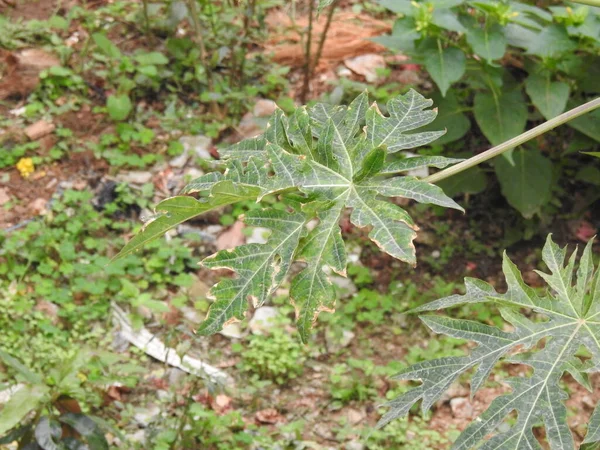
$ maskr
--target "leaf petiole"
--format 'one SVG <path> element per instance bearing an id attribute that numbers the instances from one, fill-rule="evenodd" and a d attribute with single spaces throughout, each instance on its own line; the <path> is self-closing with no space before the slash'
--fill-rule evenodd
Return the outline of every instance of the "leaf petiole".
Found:
<path id="1" fill-rule="evenodd" d="M 430 183 L 435 183 L 464 171 L 481 163 L 497 156 L 553 129 L 569 121 L 594 110 L 600 107 L 600 97 L 572 109 L 525 132 L 505 142 L 467 160 L 427 177 L 421 180 Z"/>

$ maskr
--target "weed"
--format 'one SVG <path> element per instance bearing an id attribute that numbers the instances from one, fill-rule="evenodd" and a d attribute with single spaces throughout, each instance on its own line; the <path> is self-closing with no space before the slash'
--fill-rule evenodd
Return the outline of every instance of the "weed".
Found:
<path id="1" fill-rule="evenodd" d="M 241 354 L 242 360 L 239 367 L 242 371 L 257 375 L 260 379 L 270 380 L 280 385 L 298 377 L 303 373 L 306 359 L 306 352 L 301 343 L 281 328 L 274 328 L 269 335 L 254 335 L 250 336 L 247 347 L 235 346 L 235 350 Z"/>

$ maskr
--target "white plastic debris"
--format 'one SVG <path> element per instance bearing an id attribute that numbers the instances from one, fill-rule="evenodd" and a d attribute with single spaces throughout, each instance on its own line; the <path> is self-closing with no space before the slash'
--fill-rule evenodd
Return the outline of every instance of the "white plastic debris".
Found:
<path id="1" fill-rule="evenodd" d="M 195 358 L 185 355 L 181 358 L 177 353 L 176 349 L 172 348 L 166 347 L 162 341 L 143 327 L 138 330 L 134 330 L 125 312 L 114 303 L 112 303 L 113 316 L 113 320 L 120 328 L 121 335 L 133 345 L 141 349 L 147 354 L 155 359 L 194 375 L 208 377 L 212 382 L 220 384 L 231 384 L 234 382 L 228 374 Z"/>

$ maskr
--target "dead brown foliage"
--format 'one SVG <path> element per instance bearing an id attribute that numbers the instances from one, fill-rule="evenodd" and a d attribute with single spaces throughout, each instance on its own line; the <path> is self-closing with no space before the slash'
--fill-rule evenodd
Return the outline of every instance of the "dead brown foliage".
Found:
<path id="1" fill-rule="evenodd" d="M 334 16 L 325 43 L 321 59 L 316 70 L 321 71 L 326 70 L 332 66 L 341 63 L 345 59 L 365 54 L 381 52 L 385 48 L 367 39 L 389 32 L 391 28 L 389 24 L 363 14 L 356 14 L 346 11 L 337 11 Z M 275 10 L 268 15 L 267 22 L 273 31 L 265 49 L 273 53 L 273 58 L 276 62 L 294 67 L 301 67 L 304 62 L 304 50 L 301 37 L 302 31 L 308 28 L 308 18 L 304 17 L 298 18 L 293 22 L 289 15 L 281 10 Z M 313 26 L 313 46 L 315 48 L 325 26 L 326 18 L 323 13 Z"/>

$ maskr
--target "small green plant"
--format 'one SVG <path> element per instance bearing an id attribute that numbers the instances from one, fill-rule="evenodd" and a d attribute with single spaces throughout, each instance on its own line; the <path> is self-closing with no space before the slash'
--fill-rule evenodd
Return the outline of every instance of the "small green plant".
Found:
<path id="1" fill-rule="evenodd" d="M 249 339 L 248 345 L 245 349 L 238 348 L 242 356 L 241 369 L 246 372 L 258 375 L 261 379 L 270 380 L 278 384 L 284 384 L 291 379 L 295 379 L 303 373 L 304 367 L 303 365 L 306 359 L 306 353 L 302 345 L 295 339 L 282 329 L 274 328 L 269 335 L 252 335 Z"/>
<path id="2" fill-rule="evenodd" d="M 338 364 L 334 366 L 330 376 L 330 390 L 331 396 L 334 401 L 331 407 L 337 409 L 353 401 L 363 401 L 377 397 L 377 391 L 373 384 L 373 377 L 375 370 L 374 364 L 368 360 L 359 360 L 350 358 L 346 364 Z"/>
<path id="3" fill-rule="evenodd" d="M 389 403 L 390 409 L 379 422 L 383 425 L 398 417 L 404 416 L 417 401 L 422 400 L 421 408 L 425 413 L 460 375 L 475 367 L 471 385 L 472 395 L 479 390 L 498 361 L 504 358 L 508 362 L 530 366 L 533 370 L 531 377 L 508 379 L 513 392 L 496 398 L 485 412 L 463 432 L 454 444 L 455 449 L 469 449 L 479 447 L 512 449 L 541 448 L 532 430 L 541 424 L 546 430 L 546 439 L 552 449 L 574 449 L 573 438 L 566 421 L 567 410 L 563 402 L 567 396 L 558 384 L 565 373 L 569 373 L 579 383 L 591 391 L 589 374 L 597 371 L 600 352 L 596 317 L 600 314 L 600 270 L 595 270 L 591 254 L 592 240 L 587 244 L 576 271 L 576 251 L 567 260 L 567 250 L 555 244 L 549 235 L 543 251 L 543 259 L 551 273 L 538 272 L 551 289 L 547 295 L 540 295 L 525 284 L 517 268 L 505 254 L 503 268 L 508 288 L 506 294 L 499 294 L 487 283 L 474 279 L 466 279 L 466 294 L 446 297 L 417 308 L 417 312 L 432 311 L 466 304 L 493 303 L 499 306 L 504 319 L 513 329 L 509 332 L 477 322 L 436 315 L 420 316 L 434 332 L 477 342 L 478 346 L 467 356 L 447 357 L 418 363 L 400 372 L 395 378 L 403 380 L 420 380 L 422 384 Z M 600 439 L 598 432 L 600 414 L 597 407 L 590 421 L 584 444 L 596 444 Z M 507 430 L 500 431 L 499 427 L 515 410 L 519 417 L 510 424 Z M 589 358 L 581 359 L 576 354 L 581 345 L 588 350 Z M 523 314 L 524 309 L 540 314 L 544 319 L 536 320 Z M 538 347 L 539 342 L 544 342 L 544 347 Z"/>
<path id="4" fill-rule="evenodd" d="M 16 357 L 35 371 L 44 372 L 54 365 L 55 361 L 67 359 L 77 353 L 81 343 L 103 342 L 105 332 L 98 322 L 104 320 L 110 310 L 109 297 L 123 304 L 139 304 L 145 297 L 138 295 L 140 290 L 158 292 L 153 298 L 155 302 L 165 297 L 159 292 L 168 286 L 185 286 L 190 278 L 185 272 L 192 268 L 191 250 L 177 238 L 169 245 L 156 245 L 149 255 L 138 254 L 106 267 L 110 259 L 102 253 L 114 251 L 116 234 L 131 228 L 131 223 L 118 219 L 146 205 L 152 194 L 152 186 L 142 192 L 134 191 L 126 185 L 116 185 L 112 203 L 95 206 L 104 211 L 96 211 L 92 192 L 67 190 L 60 199 L 56 199 L 44 219 L 30 222 L 25 227 L 9 232 L 0 232 L 0 339 L 0 349 Z"/>
<path id="5" fill-rule="evenodd" d="M 391 448 L 401 450 L 425 450 L 447 448 L 451 443 L 453 437 L 458 433 L 451 430 L 449 434 L 444 435 L 438 431 L 427 429 L 427 424 L 426 420 L 417 416 L 403 420 L 399 420 L 389 424 L 385 428 L 365 431 L 365 442 L 368 450 L 387 450 Z"/>
<path id="6" fill-rule="evenodd" d="M 150 9 L 145 1 L 141 6 L 145 25 L 144 35 L 153 37 L 150 42 L 161 40 L 163 44 L 160 49 L 138 50 L 133 53 L 122 51 L 102 30 L 91 35 L 96 50 L 91 54 L 96 61 L 97 73 L 108 81 L 116 91 L 106 98 L 107 112 L 112 119 L 118 122 L 127 120 L 134 114 L 137 98 L 161 96 L 170 93 L 189 103 L 192 96 L 204 110 L 207 123 L 203 130 L 214 136 L 229 126 L 235 124 L 248 109 L 255 98 L 279 93 L 287 83 L 284 77 L 287 69 L 274 67 L 260 52 L 250 53 L 251 48 L 266 39 L 265 24 L 266 11 L 271 5 L 269 1 L 254 0 L 246 4 L 234 4 L 230 2 L 208 2 L 201 0 L 188 0 L 179 2 L 154 3 Z M 176 31 L 186 21 L 191 31 L 183 36 Z"/>
<path id="7" fill-rule="evenodd" d="M 0 362 L 14 371 L 24 384 L 21 388 L 17 390 L 0 412 L 0 444 L 9 444 L 15 441 L 19 443 L 19 448 L 42 449 L 67 448 L 79 448 L 84 445 L 91 450 L 108 450 L 108 444 L 103 431 L 89 414 L 82 414 L 78 401 L 86 401 L 88 396 L 84 388 L 84 366 L 90 362 L 90 354 L 82 351 L 76 356 L 60 364 L 43 376 L 30 370 L 10 355 L 0 350 Z"/>

